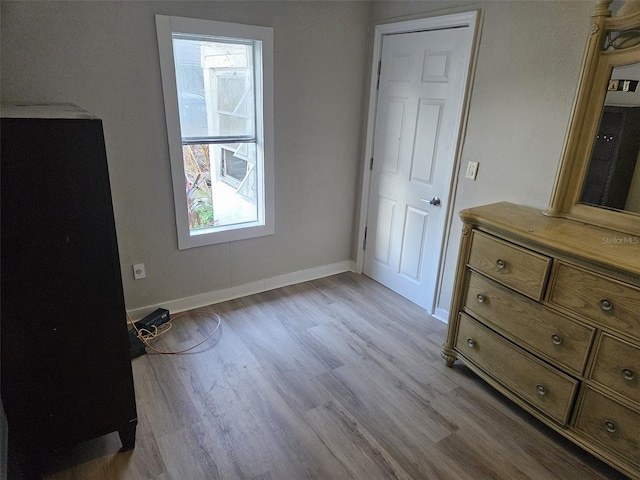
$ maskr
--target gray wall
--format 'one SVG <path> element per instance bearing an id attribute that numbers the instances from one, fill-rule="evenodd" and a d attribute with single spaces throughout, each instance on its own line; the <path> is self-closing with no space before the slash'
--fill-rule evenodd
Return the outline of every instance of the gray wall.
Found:
<path id="1" fill-rule="evenodd" d="M 73 102 L 103 119 L 127 308 L 134 309 L 351 259 L 366 60 L 367 30 L 371 3 L 351 2 L 2 2 L 2 100 Z M 154 13 L 271 26 L 275 28 L 275 119 L 276 235 L 178 252 L 177 247 L 166 131 L 154 18 Z M 148 278 L 134 282 L 131 264 L 144 262 Z"/>
<path id="2" fill-rule="evenodd" d="M 355 258 L 357 200 L 360 187 L 363 115 L 373 24 L 477 8 L 482 9 L 483 22 L 462 161 L 480 161 L 477 182 L 459 178 L 454 209 L 504 200 L 545 208 L 549 200 L 574 97 L 590 13 L 596 1 L 383 2 L 144 2 L 2 3 L 2 99 L 65 101 L 76 103 L 103 118 L 105 130 L 127 306 L 132 309 Z M 177 251 L 162 97 L 153 17 L 155 13 L 275 26 L 276 236 L 181 251 Z M 444 280 L 438 306 L 448 310 L 461 225 L 456 214 L 447 247 Z M 146 263 L 147 280 L 132 281 L 131 263 Z"/>
<path id="3" fill-rule="evenodd" d="M 374 23 L 481 8 L 483 21 L 474 82 L 472 90 L 466 137 L 464 141 L 454 211 L 483 204 L 505 201 L 529 205 L 543 209 L 548 206 L 577 86 L 590 17 L 595 1 L 553 1 L 423 2 L 374 2 L 372 14 Z M 462 222 L 455 214 L 446 251 L 444 277 L 437 307 L 449 311 Z M 480 162 L 476 182 L 464 178 L 467 161 Z"/>

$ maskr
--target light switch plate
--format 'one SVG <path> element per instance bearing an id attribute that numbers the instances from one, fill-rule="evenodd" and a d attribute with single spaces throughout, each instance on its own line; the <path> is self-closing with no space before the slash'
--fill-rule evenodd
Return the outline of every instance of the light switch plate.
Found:
<path id="1" fill-rule="evenodd" d="M 475 180 L 477 175 L 478 167 L 478 162 L 470 161 L 469 160 L 468 164 L 465 177 L 472 180 Z"/>

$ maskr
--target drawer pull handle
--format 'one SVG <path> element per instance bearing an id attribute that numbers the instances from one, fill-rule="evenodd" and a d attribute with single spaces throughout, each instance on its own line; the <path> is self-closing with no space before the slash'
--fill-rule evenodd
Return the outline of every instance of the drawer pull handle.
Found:
<path id="1" fill-rule="evenodd" d="M 500 259 L 497 259 L 496 261 L 496 265 L 498 268 L 499 269 L 504 269 L 505 265 L 505 264 L 504 260 Z"/>
<path id="2" fill-rule="evenodd" d="M 601 299 L 599 303 L 600 306 L 603 311 L 610 311 L 613 307 L 613 305 L 611 301 L 607 299 Z"/>
<path id="3" fill-rule="evenodd" d="M 473 339 L 469 338 L 468 340 L 467 338 L 467 343 L 469 347 L 474 348 L 476 344 L 476 343 Z"/>
<path id="4" fill-rule="evenodd" d="M 557 345 L 561 345 L 562 343 L 562 339 L 559 335 L 555 334 L 554 333 L 551 337 L 553 344 Z"/>
<path id="5" fill-rule="evenodd" d="M 607 431 L 611 433 L 615 433 L 617 429 L 615 423 L 609 420 L 608 420 L 604 422 L 604 425 Z"/>
<path id="6" fill-rule="evenodd" d="M 627 368 L 623 368 L 625 369 L 622 369 L 622 374 L 624 379 L 630 381 L 634 379 L 635 377 L 635 375 L 633 371 Z"/>
<path id="7" fill-rule="evenodd" d="M 547 391 L 544 385 L 540 384 L 537 384 L 536 387 L 537 393 L 541 396 L 543 396 L 547 394 Z"/>
<path id="8" fill-rule="evenodd" d="M 477 301 L 480 303 L 484 303 L 485 301 L 485 296 L 482 294 L 478 294 L 477 297 Z"/>

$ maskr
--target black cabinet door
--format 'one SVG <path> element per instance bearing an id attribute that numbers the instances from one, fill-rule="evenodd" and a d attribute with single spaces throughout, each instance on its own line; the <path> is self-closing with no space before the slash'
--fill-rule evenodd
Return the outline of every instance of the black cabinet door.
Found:
<path id="1" fill-rule="evenodd" d="M 592 205 L 597 205 L 610 208 L 624 210 L 639 154 L 640 146 L 640 107 L 623 107 L 605 106 L 602 115 L 581 197 L 581 202 Z"/>
<path id="2" fill-rule="evenodd" d="M 10 439 L 18 448 L 36 451 L 51 450 L 135 425 L 136 411 L 127 333 L 125 310 L 102 126 L 99 119 L 53 119 L 3 118 L 1 126 L 1 218 L 2 224 L 1 267 L 2 309 L 1 313 L 2 397 L 8 421 Z"/>

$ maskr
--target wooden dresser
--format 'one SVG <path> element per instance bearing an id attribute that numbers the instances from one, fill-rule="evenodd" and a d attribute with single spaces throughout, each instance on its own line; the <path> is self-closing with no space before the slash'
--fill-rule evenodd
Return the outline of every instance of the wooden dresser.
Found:
<path id="1" fill-rule="evenodd" d="M 544 216 L 541 211 L 508 203 L 499 203 L 462 211 L 460 215 L 464 223 L 447 338 L 442 350 L 443 359 L 450 367 L 457 358 L 499 391 L 548 425 L 588 451 L 632 478 L 640 479 L 640 238 L 622 233 L 569 220 Z"/>

